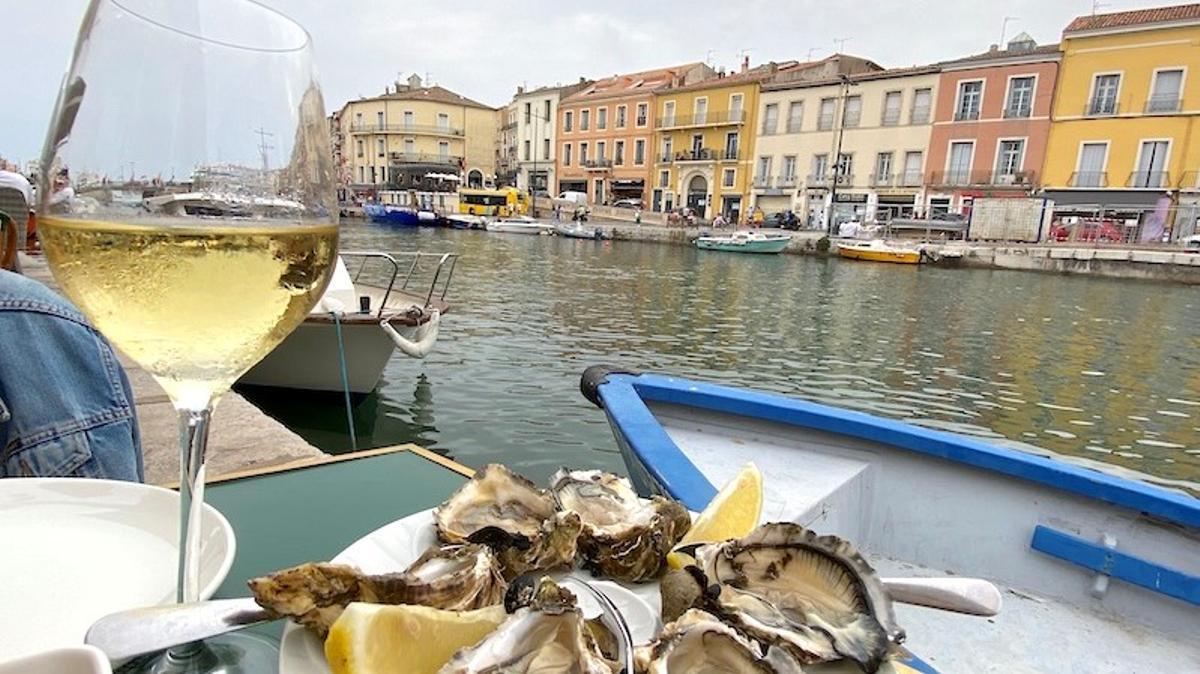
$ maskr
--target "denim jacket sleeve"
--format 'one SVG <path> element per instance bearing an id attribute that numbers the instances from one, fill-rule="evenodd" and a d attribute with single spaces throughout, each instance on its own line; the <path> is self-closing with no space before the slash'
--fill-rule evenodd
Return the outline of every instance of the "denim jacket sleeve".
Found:
<path id="1" fill-rule="evenodd" d="M 74 307 L 43 285 L 18 275 L 0 271 L 0 477 L 29 476 L 54 477 L 88 477 L 143 481 L 143 468 L 139 432 L 129 382 L 111 347 Z"/>

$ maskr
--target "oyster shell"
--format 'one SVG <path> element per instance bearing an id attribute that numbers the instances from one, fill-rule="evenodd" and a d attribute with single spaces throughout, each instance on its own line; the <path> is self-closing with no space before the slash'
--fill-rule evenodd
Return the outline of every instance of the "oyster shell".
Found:
<path id="1" fill-rule="evenodd" d="M 896 625 L 891 601 L 874 571 L 849 543 L 835 536 L 820 536 L 794 523 L 764 524 L 744 538 L 699 548 L 696 556 L 708 582 L 718 585 L 719 593 L 709 589 L 711 607 L 726 622 L 758 642 L 782 647 L 804 664 L 847 658 L 855 662 L 866 672 L 876 672 L 893 643 L 902 641 L 905 633 Z"/>
<path id="2" fill-rule="evenodd" d="M 761 646 L 720 621 L 711 614 L 699 609 L 690 609 L 679 618 L 665 627 L 653 643 L 635 649 L 635 669 L 638 674 L 668 674 L 682 672 L 701 674 L 804 674 L 801 666 L 787 651 L 771 645 L 764 651 Z"/>
<path id="3" fill-rule="evenodd" d="M 259 605 L 278 616 L 289 616 L 324 637 L 333 623 L 349 603 L 358 601 L 381 604 L 417 604 L 448 610 L 470 610 L 501 603 L 508 587 L 500 573 L 500 564 L 487 546 L 477 545 L 431 547 L 403 572 L 377 575 L 365 575 L 352 566 L 324 563 L 308 563 L 248 581 L 250 588 Z"/>
<path id="4" fill-rule="evenodd" d="M 502 672 L 509 674 L 556 672 L 579 674 L 614 674 L 616 667 L 602 656 L 586 625 L 581 611 L 576 607 L 574 594 L 544 577 L 536 589 L 515 597 L 506 597 L 506 607 L 514 608 L 509 617 L 496 631 L 474 646 L 460 650 L 442 668 L 439 674 L 465 674 Z"/>
<path id="5" fill-rule="evenodd" d="M 505 576 L 508 580 L 530 571 L 544 571 L 573 565 L 581 526 L 578 515 L 558 512 L 554 499 L 544 490 L 499 464 L 489 464 L 480 470 L 434 512 L 439 539 L 448 543 L 483 543 L 492 548 L 500 561 Z"/>
<path id="6" fill-rule="evenodd" d="M 558 471 L 551 480 L 553 494 L 561 510 L 578 514 L 583 525 L 578 544 L 584 567 L 600 575 L 627 582 L 643 582 L 657 577 L 664 568 L 666 555 L 691 526 L 690 514 L 682 504 L 658 495 L 645 502 L 640 499 L 627 479 L 598 470 L 568 470 L 564 468 Z"/>

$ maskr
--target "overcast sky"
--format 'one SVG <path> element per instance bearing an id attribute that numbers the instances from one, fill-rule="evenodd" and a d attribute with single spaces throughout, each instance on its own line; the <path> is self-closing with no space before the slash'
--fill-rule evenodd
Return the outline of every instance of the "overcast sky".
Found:
<path id="1" fill-rule="evenodd" d="M 264 0 L 268 4 L 292 16 L 311 31 L 327 107 L 333 110 L 350 98 L 381 93 L 384 85 L 415 72 L 459 93 L 493 106 L 504 104 L 518 84 L 536 86 L 707 59 L 714 66 L 735 67 L 743 50 L 749 50 L 752 63 L 826 56 L 836 48 L 835 38 L 846 38 L 844 51 L 872 59 L 887 67 L 920 64 L 978 52 L 999 41 L 1004 16 L 1012 16 L 1005 35 L 1027 31 L 1040 43 L 1055 42 L 1071 17 L 1092 12 L 1092 0 L 906 0 L 886 2 L 875 0 L 687 0 L 611 0 L 589 3 L 537 0 L 474 2 L 436 0 Z M 0 21 L 4 26 L 4 99 L 0 104 L 0 157 L 21 161 L 38 156 L 56 92 L 87 0 L 0 0 Z M 1168 3 L 1160 0 L 1105 0 L 1102 13 Z"/>

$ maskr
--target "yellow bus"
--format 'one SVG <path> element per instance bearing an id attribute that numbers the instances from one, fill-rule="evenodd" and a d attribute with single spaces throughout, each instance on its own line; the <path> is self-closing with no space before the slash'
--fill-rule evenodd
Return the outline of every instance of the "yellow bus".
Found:
<path id="1" fill-rule="evenodd" d="M 494 189 L 460 188 L 459 193 L 459 212 L 465 214 L 504 217 L 528 213 L 529 208 L 529 198 L 527 194 L 511 187 Z"/>

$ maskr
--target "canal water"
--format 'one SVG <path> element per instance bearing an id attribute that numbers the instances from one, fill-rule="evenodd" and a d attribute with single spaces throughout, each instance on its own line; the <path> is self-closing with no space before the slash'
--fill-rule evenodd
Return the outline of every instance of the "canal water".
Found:
<path id="1" fill-rule="evenodd" d="M 452 304 L 435 351 L 423 361 L 394 355 L 378 392 L 356 402 L 354 409 L 359 448 L 414 441 L 472 466 L 501 461 L 540 481 L 561 465 L 625 471 L 602 413 L 585 402 L 578 391 L 579 374 L 589 365 L 601 363 L 752 387 L 986 438 L 1030 451 L 1063 455 L 1081 463 L 1097 462 L 1200 494 L 1200 289 L 1182 286 L 1034 273 L 860 263 L 792 255 L 747 256 L 650 243 L 594 241 L 437 229 L 396 229 L 349 220 L 343 224 L 342 247 L 347 250 L 457 252 L 462 256 L 447 298 Z M 326 452 L 351 449 L 340 396 L 248 391 L 251 400 Z"/>

